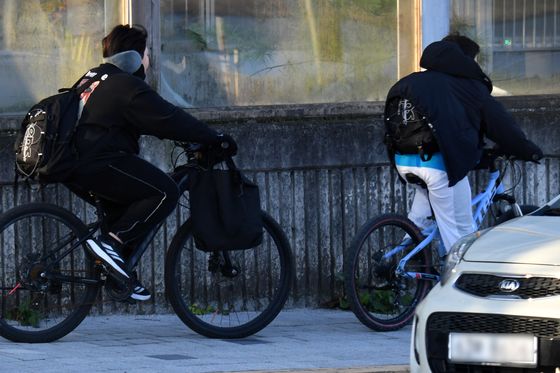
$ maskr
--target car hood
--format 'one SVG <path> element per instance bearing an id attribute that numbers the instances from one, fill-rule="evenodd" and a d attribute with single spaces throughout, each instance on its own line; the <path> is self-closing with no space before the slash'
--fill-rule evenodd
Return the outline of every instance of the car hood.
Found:
<path id="1" fill-rule="evenodd" d="M 465 261 L 486 262 L 495 262 L 529 264 L 553 265 L 560 266 L 560 218 L 548 216 L 525 216 L 507 222 L 491 229 L 474 242 L 463 257 Z"/>

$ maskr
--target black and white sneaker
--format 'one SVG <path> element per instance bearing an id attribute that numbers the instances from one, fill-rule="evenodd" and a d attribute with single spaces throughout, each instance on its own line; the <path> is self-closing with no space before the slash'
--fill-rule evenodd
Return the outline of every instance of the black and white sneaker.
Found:
<path id="1" fill-rule="evenodd" d="M 135 299 L 133 300 L 144 301 L 148 300 L 152 297 L 149 291 L 143 287 L 141 283 L 137 280 L 135 280 L 134 283 L 134 288 L 130 298 Z"/>
<path id="2" fill-rule="evenodd" d="M 89 239 L 86 242 L 86 246 L 92 254 L 106 264 L 108 270 L 119 279 L 124 280 L 131 279 L 125 268 L 125 262 L 119 253 L 117 248 L 119 244 L 116 240 L 101 235 L 97 240 Z"/>

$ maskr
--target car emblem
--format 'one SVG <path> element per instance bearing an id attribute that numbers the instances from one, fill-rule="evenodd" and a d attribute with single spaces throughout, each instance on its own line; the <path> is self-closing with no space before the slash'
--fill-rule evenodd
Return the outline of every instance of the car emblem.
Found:
<path id="1" fill-rule="evenodd" d="M 507 293 L 515 292 L 520 287 L 520 283 L 516 280 L 512 279 L 504 279 L 506 280 L 502 280 L 499 284 L 499 289 L 503 292 L 509 292 Z"/>

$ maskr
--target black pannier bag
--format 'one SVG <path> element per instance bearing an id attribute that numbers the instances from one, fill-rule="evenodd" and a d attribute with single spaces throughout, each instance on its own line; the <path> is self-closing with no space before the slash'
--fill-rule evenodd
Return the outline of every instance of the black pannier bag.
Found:
<path id="1" fill-rule="evenodd" d="M 80 94 L 92 84 L 93 78 L 78 88 L 61 89 L 59 94 L 48 97 L 33 106 L 24 117 L 14 145 L 16 176 L 20 175 L 28 179 L 33 179 L 41 183 L 64 182 L 77 163 L 77 153 L 72 142 L 78 122 Z"/>
<path id="2" fill-rule="evenodd" d="M 190 173 L 189 190 L 190 210 L 193 234 L 197 248 L 203 251 L 209 252 L 223 250 L 242 250 L 257 246 L 262 242 L 263 234 L 263 225 L 259 191 L 258 186 L 246 178 L 235 165 L 232 159 L 226 159 L 227 169 L 197 169 Z"/>
<path id="3" fill-rule="evenodd" d="M 435 130 L 427 117 L 417 109 L 415 105 L 409 100 L 405 98 L 398 97 L 390 100 L 387 104 L 385 110 L 385 122 L 386 132 L 384 141 L 391 152 L 402 154 L 419 154 L 424 161 L 429 160 L 434 152 L 440 151 L 434 134 Z"/>

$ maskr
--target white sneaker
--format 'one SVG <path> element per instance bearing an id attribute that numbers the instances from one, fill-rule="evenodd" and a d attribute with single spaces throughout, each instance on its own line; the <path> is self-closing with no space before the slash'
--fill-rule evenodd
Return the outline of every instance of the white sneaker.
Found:
<path id="1" fill-rule="evenodd" d="M 89 238 L 86 242 L 86 246 L 92 254 L 106 264 L 108 270 L 119 279 L 124 280 L 131 279 L 125 268 L 125 262 L 115 247 L 117 245 L 108 243 L 110 240 L 100 237 L 96 240 Z"/>
<path id="2" fill-rule="evenodd" d="M 135 299 L 133 300 L 144 301 L 148 300 L 152 297 L 149 291 L 143 287 L 143 286 L 138 280 L 134 280 L 134 288 L 130 298 Z"/>

